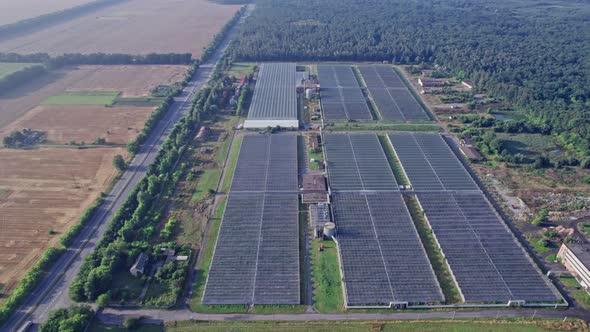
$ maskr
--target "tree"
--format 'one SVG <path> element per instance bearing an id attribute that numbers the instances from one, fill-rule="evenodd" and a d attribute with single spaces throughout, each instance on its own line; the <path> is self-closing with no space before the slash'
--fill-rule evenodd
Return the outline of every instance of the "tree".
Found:
<path id="1" fill-rule="evenodd" d="M 134 317 L 127 317 L 123 322 L 123 327 L 129 330 L 131 330 L 136 329 L 139 325 L 139 319 Z"/>
<path id="2" fill-rule="evenodd" d="M 94 312 L 90 306 L 84 305 L 79 306 L 72 306 L 67 309 L 57 309 L 51 312 L 46 322 L 41 325 L 39 329 L 40 332 L 79 332 L 84 331 L 89 324 L 94 315 Z"/>
<path id="3" fill-rule="evenodd" d="M 110 297 L 110 292 L 109 292 L 99 295 L 96 302 L 98 306 L 102 308 L 107 307 L 110 303 L 111 298 Z"/>
<path id="4" fill-rule="evenodd" d="M 124 171 L 128 166 L 126 162 L 121 155 L 116 155 L 113 160 L 113 164 L 117 170 L 122 171 Z"/>

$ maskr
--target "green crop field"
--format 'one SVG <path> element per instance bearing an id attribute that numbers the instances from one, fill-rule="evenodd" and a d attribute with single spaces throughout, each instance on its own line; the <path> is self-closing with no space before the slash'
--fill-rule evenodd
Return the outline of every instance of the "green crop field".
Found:
<path id="1" fill-rule="evenodd" d="M 34 65 L 35 64 L 29 63 L 0 63 L 0 79 L 1 79 L 5 76 L 13 73 L 27 67 Z"/>
<path id="2" fill-rule="evenodd" d="M 117 91 L 67 91 L 58 95 L 52 96 L 43 101 L 42 104 L 47 105 L 111 105 L 120 93 Z"/>

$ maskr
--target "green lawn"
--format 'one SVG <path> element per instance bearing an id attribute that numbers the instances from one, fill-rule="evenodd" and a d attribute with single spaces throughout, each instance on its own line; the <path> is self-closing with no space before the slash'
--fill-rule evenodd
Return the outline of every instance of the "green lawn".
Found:
<path id="1" fill-rule="evenodd" d="M 116 302 L 120 298 L 124 297 L 126 301 L 135 301 L 139 296 L 143 288 L 144 282 L 141 278 L 134 277 L 127 269 L 115 272 L 111 289 L 116 290 L 119 296 L 114 296 L 113 302 Z"/>
<path id="2" fill-rule="evenodd" d="M 220 331 L 245 332 L 283 332 L 299 331 L 314 332 L 337 331 L 363 332 L 382 331 L 394 331 L 449 332 L 470 332 L 474 331 L 483 332 L 509 331 L 518 332 L 533 332 L 550 331 L 541 327 L 525 322 L 519 322 L 501 321 L 497 322 L 489 321 L 464 321 L 458 320 L 452 321 L 434 320 L 432 321 L 394 321 L 388 322 L 366 321 L 313 321 L 291 322 L 263 321 L 238 321 L 230 322 L 226 321 L 206 322 L 181 322 L 167 326 L 167 331 L 175 332 L 194 331 L 222 332 Z"/>
<path id="3" fill-rule="evenodd" d="M 256 65 L 255 63 L 244 63 L 236 62 L 238 63 L 234 63 L 228 73 L 229 76 L 233 76 L 240 79 L 245 75 L 248 75 L 253 72 Z"/>
<path id="4" fill-rule="evenodd" d="M 105 325 L 100 322 L 96 319 L 92 321 L 92 322 L 87 331 L 90 332 L 125 332 L 130 331 L 122 327 L 110 325 Z M 144 324 L 133 330 L 137 332 L 160 332 L 165 331 L 163 327 L 156 325 Z"/>
<path id="5" fill-rule="evenodd" d="M 217 187 L 221 174 L 221 169 L 212 169 L 210 170 L 204 170 L 199 176 L 196 188 L 192 196 L 192 201 L 200 201 L 205 198 L 209 195 L 210 190 L 216 191 Z"/>
<path id="6" fill-rule="evenodd" d="M 331 313 L 344 311 L 344 304 L 341 277 L 339 268 L 338 253 L 335 241 L 327 241 L 313 240 L 311 244 L 312 279 L 313 283 L 313 306 L 319 313 Z M 319 249 L 322 242 L 324 246 L 324 250 L 320 252 Z"/>
<path id="7" fill-rule="evenodd" d="M 308 165 L 309 169 L 314 170 L 320 169 L 319 168 L 319 164 L 324 160 L 322 152 L 317 152 L 313 151 L 307 146 Z M 310 162 L 311 158 L 315 160 L 315 162 Z"/>
<path id="8" fill-rule="evenodd" d="M 43 101 L 42 104 L 49 105 L 111 105 L 120 93 L 117 91 L 67 91 L 58 95 L 52 96 Z"/>
<path id="9" fill-rule="evenodd" d="M 496 135 L 506 149 L 512 154 L 520 153 L 528 157 L 532 157 L 547 153 L 548 154 L 559 154 L 559 148 L 554 142 L 552 137 L 548 135 L 536 134 L 519 134 L 497 133 Z"/>
<path id="10" fill-rule="evenodd" d="M 544 238 L 540 237 L 531 237 L 533 238 L 529 239 L 529 243 L 530 243 L 538 254 L 542 254 L 547 252 L 551 250 L 551 248 L 543 245 L 541 240 Z"/>
<path id="11" fill-rule="evenodd" d="M 590 296 L 581 286 L 577 280 L 573 277 L 560 277 L 559 279 L 565 286 L 570 294 L 576 301 L 579 305 L 586 309 L 590 309 Z"/>
<path id="12" fill-rule="evenodd" d="M 233 174 L 235 170 L 240 149 L 243 138 L 242 136 L 237 136 L 234 140 L 233 146 L 231 152 L 231 154 L 228 159 L 226 167 L 226 171 L 223 183 L 222 182 L 221 192 L 228 193 L 230 189 L 232 180 L 233 178 Z M 226 148 L 229 149 L 229 143 Z M 227 155 L 227 152 L 224 154 Z"/>
<path id="13" fill-rule="evenodd" d="M 7 75 L 11 74 L 15 72 L 25 68 L 37 64 L 29 63 L 0 63 L 0 79 L 1 79 Z"/>

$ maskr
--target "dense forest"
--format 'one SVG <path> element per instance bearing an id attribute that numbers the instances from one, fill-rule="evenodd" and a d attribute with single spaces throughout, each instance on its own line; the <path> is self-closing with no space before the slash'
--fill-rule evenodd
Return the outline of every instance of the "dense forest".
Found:
<path id="1" fill-rule="evenodd" d="M 244 27 L 238 57 L 243 60 L 337 60 L 346 61 L 367 60 L 378 61 L 385 60 L 403 64 L 435 63 L 446 67 L 459 77 L 474 80 L 476 86 L 513 103 L 528 114 L 536 125 L 546 126 L 551 133 L 561 134 L 560 140 L 570 145 L 574 144 L 581 153 L 588 153 L 590 145 L 590 29 L 588 25 L 590 14 L 590 2 L 582 0 L 551 0 L 540 2 L 533 0 L 501 0 L 481 1 L 459 0 L 318 0 L 303 1 L 257 0 L 257 8 Z"/>

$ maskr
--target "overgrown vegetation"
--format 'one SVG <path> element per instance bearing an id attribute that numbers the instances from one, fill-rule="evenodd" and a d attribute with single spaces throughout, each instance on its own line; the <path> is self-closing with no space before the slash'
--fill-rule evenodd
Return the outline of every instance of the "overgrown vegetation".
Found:
<path id="1" fill-rule="evenodd" d="M 313 240 L 311 244 L 311 259 L 312 269 L 311 273 L 313 284 L 313 305 L 314 309 L 321 313 L 332 313 L 345 311 L 344 304 L 342 284 L 339 264 L 337 247 L 335 241 L 327 241 Z M 320 246 L 323 246 L 323 250 L 320 252 Z"/>
<path id="2" fill-rule="evenodd" d="M 41 325 L 39 329 L 40 332 L 72 332 L 85 331 L 86 328 L 90 323 L 93 318 L 95 313 L 90 306 L 83 305 L 81 306 L 72 306 L 67 309 L 63 308 L 52 311 L 49 315 L 46 322 Z"/>

